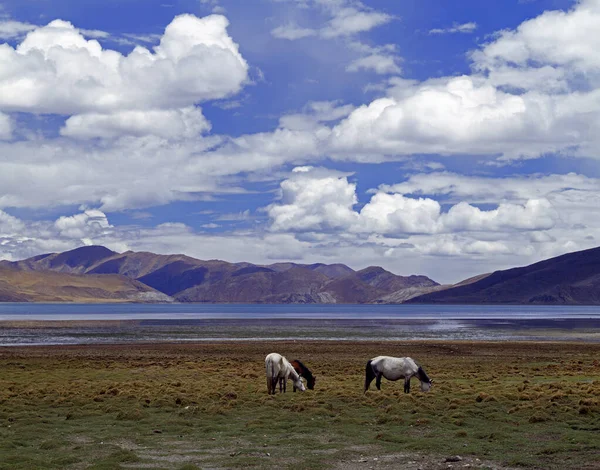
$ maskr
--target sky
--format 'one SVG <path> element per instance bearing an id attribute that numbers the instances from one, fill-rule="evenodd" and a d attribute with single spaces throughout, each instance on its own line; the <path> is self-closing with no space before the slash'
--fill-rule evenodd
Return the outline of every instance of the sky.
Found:
<path id="1" fill-rule="evenodd" d="M 401 275 L 422 274 L 445 284 L 488 272 L 527 264 L 600 244 L 600 0 L 250 0 L 0 0 L 0 259 L 13 260 L 95 244 L 121 252 L 128 250 L 186 254 L 198 258 L 264 264 L 286 261 L 302 263 L 344 263 L 355 269 L 376 265 Z"/>

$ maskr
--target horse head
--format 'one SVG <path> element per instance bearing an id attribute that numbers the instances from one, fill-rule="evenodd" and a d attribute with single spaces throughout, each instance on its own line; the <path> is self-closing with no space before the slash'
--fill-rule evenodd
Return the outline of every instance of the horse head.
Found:
<path id="1" fill-rule="evenodd" d="M 433 382 L 425 372 L 422 367 L 419 366 L 416 374 L 421 384 L 421 391 L 425 392 L 429 391 L 431 387 Z"/>
<path id="2" fill-rule="evenodd" d="M 316 377 L 312 375 L 311 374 L 310 378 L 307 378 L 307 387 L 309 390 L 313 390 L 315 385 L 316 379 Z"/>
<path id="3" fill-rule="evenodd" d="M 295 388 L 303 392 L 306 391 L 306 388 L 300 376 L 298 376 L 297 380 L 294 380 L 294 384 Z"/>

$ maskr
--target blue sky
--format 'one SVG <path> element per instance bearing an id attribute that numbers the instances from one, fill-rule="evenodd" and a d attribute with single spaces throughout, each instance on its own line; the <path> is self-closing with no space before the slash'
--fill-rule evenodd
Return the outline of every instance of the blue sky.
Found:
<path id="1" fill-rule="evenodd" d="M 600 0 L 407 1 L 311 0 L 120 0 L 44 0 L 32 2 L 0 1 L 0 162 L 0 259 L 14 259 L 98 243 L 119 251 L 142 250 L 265 264 L 281 261 L 345 263 L 357 269 L 377 264 L 399 274 L 425 274 L 440 282 L 455 282 L 473 275 L 532 262 L 599 244 L 600 222 L 591 216 L 600 201 L 600 62 L 596 53 L 600 44 Z"/>

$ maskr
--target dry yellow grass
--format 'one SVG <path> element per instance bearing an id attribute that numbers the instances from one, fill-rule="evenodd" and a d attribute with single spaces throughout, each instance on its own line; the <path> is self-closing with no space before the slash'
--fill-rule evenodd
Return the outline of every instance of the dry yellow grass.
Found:
<path id="1" fill-rule="evenodd" d="M 360 459 L 369 459 L 381 468 L 396 468 L 401 460 L 409 468 L 446 468 L 445 456 L 461 454 L 464 466 L 494 461 L 496 465 L 547 468 L 600 468 L 600 443 L 596 436 L 600 428 L 600 345 L 563 343 L 325 342 L 171 344 L 0 349 L 0 468 L 35 468 L 38 463 L 55 468 L 177 468 L 258 466 L 277 468 L 297 466 L 319 468 L 360 465 Z M 383 381 L 382 390 L 363 393 L 365 361 L 378 354 L 410 356 L 420 362 L 435 382 L 431 392 L 425 395 L 414 386 L 410 395 L 402 393 L 402 383 Z M 318 378 L 314 392 L 267 396 L 263 357 L 272 350 L 304 361 Z"/>

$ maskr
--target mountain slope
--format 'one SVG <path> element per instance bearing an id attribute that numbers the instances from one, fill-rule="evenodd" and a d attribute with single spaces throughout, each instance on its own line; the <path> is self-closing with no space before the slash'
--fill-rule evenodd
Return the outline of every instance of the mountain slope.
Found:
<path id="1" fill-rule="evenodd" d="M 322 274 L 309 269 L 293 267 L 282 272 L 260 270 L 251 272 L 243 272 L 246 268 L 233 273 L 230 277 L 214 282 L 208 282 L 183 291 L 174 297 L 178 300 L 188 302 L 213 302 L 260 303 L 321 303 L 322 299 L 318 294 L 319 288 L 329 279 Z"/>
<path id="2" fill-rule="evenodd" d="M 419 296 L 407 301 L 417 303 L 463 303 L 467 304 L 480 303 L 537 304 L 600 304 L 600 248 L 586 250 L 567 254 L 536 263 L 528 266 L 495 272 L 467 285 L 461 285 L 448 289 Z"/>
<path id="3" fill-rule="evenodd" d="M 14 268 L 0 267 L 0 301 L 8 302 L 146 302 L 169 301 L 167 296 L 137 281 L 118 275 L 83 275 L 45 271 L 40 272 L 19 270 Z"/>

